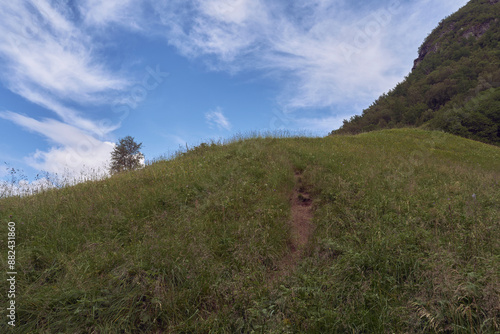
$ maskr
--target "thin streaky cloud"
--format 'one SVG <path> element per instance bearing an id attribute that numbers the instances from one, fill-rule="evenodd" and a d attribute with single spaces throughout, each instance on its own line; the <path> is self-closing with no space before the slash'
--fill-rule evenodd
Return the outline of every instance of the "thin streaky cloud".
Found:
<path id="1" fill-rule="evenodd" d="M 348 1 L 309 0 L 297 4 L 286 2 L 271 2 L 243 0 L 237 1 L 218 0 L 202 1 L 182 1 L 189 10 L 181 11 L 172 10 L 179 2 L 161 3 L 155 7 L 163 21 L 168 42 L 176 47 L 185 55 L 207 61 L 212 69 L 234 72 L 255 69 L 289 79 L 278 99 L 284 111 L 305 108 L 332 107 L 339 103 L 358 103 L 360 98 L 366 103 L 392 88 L 411 68 L 413 60 L 401 57 L 401 48 L 406 50 L 414 44 L 420 43 L 418 36 L 427 34 L 430 27 L 421 27 L 421 23 L 428 15 L 428 0 L 422 0 L 411 3 L 396 0 L 355 7 Z M 433 4 L 437 12 L 444 12 L 441 7 L 452 8 L 451 0 L 441 4 Z M 425 14 L 421 9 L 416 17 L 410 15 L 416 8 L 427 8 Z"/>
<path id="2" fill-rule="evenodd" d="M 210 127 L 212 128 L 216 127 L 221 130 L 229 130 L 231 129 L 231 125 L 227 118 L 224 115 L 221 108 L 217 107 L 216 109 L 205 113 L 205 118 Z"/>
<path id="3" fill-rule="evenodd" d="M 134 30 L 143 30 L 139 21 L 142 18 L 138 14 L 141 10 L 141 6 L 144 1 L 124 0 L 108 0 L 104 1 L 100 0 L 84 0 L 79 3 L 78 7 L 84 18 L 84 21 L 87 26 L 96 27 L 103 27 L 112 24 L 116 24 L 121 26 L 125 26 Z"/>
<path id="4" fill-rule="evenodd" d="M 49 110 L 51 110 L 55 113 L 67 124 L 88 132 L 99 137 L 104 137 L 119 127 L 119 124 L 110 125 L 88 119 L 81 116 L 81 113 L 74 109 L 67 107 L 48 96 L 38 92 L 34 89 L 30 89 L 23 87 L 18 87 L 15 91 L 20 95 L 37 104 Z"/>
<path id="5" fill-rule="evenodd" d="M 112 125 L 92 119 L 78 108 L 104 106 L 132 83 L 128 79 L 107 69 L 106 61 L 100 57 L 90 31 L 84 26 L 77 26 L 70 15 L 68 6 L 43 0 L 0 2 L 0 68 L 4 73 L 2 80 L 6 88 L 29 101 L 55 113 L 60 121 L 46 119 L 38 122 L 33 118 L 10 112 L 3 112 L 0 116 L 4 119 L 44 136 L 53 147 L 46 151 L 38 151 L 28 159 L 31 166 L 49 171 L 60 171 L 71 159 L 64 161 L 67 157 L 73 157 L 73 168 L 77 168 L 75 161 L 85 161 L 87 165 L 98 165 L 108 159 L 109 145 L 97 138 L 107 138 L 110 133 L 118 128 L 119 124 Z M 89 151 L 82 150 L 85 145 Z"/>
<path id="6" fill-rule="evenodd" d="M 73 126 L 57 121 L 51 119 L 37 120 L 33 118 L 8 111 L 0 112 L 0 118 L 8 120 L 32 132 L 47 138 L 53 146 L 47 151 L 38 150 L 33 154 L 26 158 L 27 164 L 34 168 L 54 173 L 61 173 L 70 170 L 77 176 L 85 169 L 92 168 L 101 168 L 107 164 L 112 150 L 114 146 L 112 142 L 101 141 Z"/>
<path id="7" fill-rule="evenodd" d="M 91 54 L 92 42 L 87 35 L 75 28 L 71 22 L 54 13 L 55 9 L 49 12 L 45 5 L 41 11 L 29 10 L 27 5 L 22 2 L 3 2 L 0 6 L 0 13 L 17 12 L 17 16 L 3 15 L 0 25 L 0 54 L 4 60 L 3 68 L 9 73 L 5 77 L 8 84 L 15 86 L 18 82 L 29 83 L 61 98 L 69 99 L 79 102 L 89 101 L 96 93 L 125 88 L 127 81 L 106 71 L 103 65 Z"/>
<path id="8" fill-rule="evenodd" d="M 241 70 L 258 69 L 290 76 L 290 84 L 286 85 L 282 95 L 279 100 L 284 108 L 305 108 L 330 106 L 350 96 L 354 98 L 360 94 L 373 95 L 374 86 L 390 87 L 396 80 L 396 76 L 387 76 L 386 72 L 394 65 L 394 60 L 390 53 L 382 47 L 381 39 L 387 35 L 388 31 L 380 32 L 350 64 L 346 63 L 345 56 L 339 46 L 345 37 L 340 28 L 360 19 L 344 4 L 340 4 L 312 1 L 298 7 L 291 7 L 286 4 L 271 4 L 258 1 L 238 1 L 226 11 L 216 9 L 228 7 L 227 2 L 213 0 L 202 6 L 197 0 L 189 2 L 193 8 L 188 15 L 174 16 L 164 8 L 158 7 L 168 19 L 165 23 L 168 29 L 167 40 L 188 56 L 201 57 L 208 54 L 217 57 L 219 69 Z M 302 11 L 307 8 L 300 23 L 296 19 L 298 11 Z"/>

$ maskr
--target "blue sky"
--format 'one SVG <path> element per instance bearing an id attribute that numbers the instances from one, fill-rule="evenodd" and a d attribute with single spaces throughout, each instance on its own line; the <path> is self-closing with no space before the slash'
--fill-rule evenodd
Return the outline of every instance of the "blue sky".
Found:
<path id="1" fill-rule="evenodd" d="M 39 172 L 82 174 L 94 169 L 104 169 L 116 140 L 130 134 L 143 144 L 143 152 L 148 160 L 174 152 L 181 147 L 197 145 L 210 139 L 229 138 L 235 134 L 271 130 L 304 131 L 312 135 L 324 135 L 341 125 L 343 119 L 359 114 L 379 96 L 393 87 L 410 72 L 418 47 L 439 21 L 465 5 L 465 0 L 366 1 L 326 0 L 287 1 L 283 0 L 53 0 L 0 2 L 0 161 L 2 165 L 22 169 L 31 180 Z M 6 177 L 5 168 L 0 168 L 0 177 Z"/>

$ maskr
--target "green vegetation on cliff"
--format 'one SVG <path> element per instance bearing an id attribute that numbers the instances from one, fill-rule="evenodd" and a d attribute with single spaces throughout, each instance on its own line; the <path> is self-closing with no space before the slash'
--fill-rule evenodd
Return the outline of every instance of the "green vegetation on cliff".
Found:
<path id="1" fill-rule="evenodd" d="M 392 90 L 378 99 L 360 115 L 345 121 L 341 128 L 331 134 L 351 133 L 352 134 L 380 129 L 413 126 L 437 129 L 468 138 L 494 144 L 500 144 L 500 2 L 496 0 L 473 0 L 454 14 L 443 20 L 426 39 L 419 50 L 419 56 L 416 60 L 412 72 Z"/>

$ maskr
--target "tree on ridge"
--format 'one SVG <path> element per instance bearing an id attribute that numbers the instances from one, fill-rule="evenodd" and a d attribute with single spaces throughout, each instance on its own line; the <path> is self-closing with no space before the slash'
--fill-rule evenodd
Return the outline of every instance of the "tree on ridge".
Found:
<path id="1" fill-rule="evenodd" d="M 144 155 L 139 151 L 142 147 L 142 143 L 136 143 L 133 137 L 127 136 L 119 140 L 119 143 L 115 147 L 111 155 L 111 162 L 110 169 L 111 175 L 122 171 L 134 170 L 143 166 Z"/>

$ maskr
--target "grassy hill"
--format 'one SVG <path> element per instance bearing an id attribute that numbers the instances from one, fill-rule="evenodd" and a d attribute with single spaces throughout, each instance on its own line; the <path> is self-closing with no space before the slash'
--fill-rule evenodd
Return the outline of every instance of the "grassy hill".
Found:
<path id="1" fill-rule="evenodd" d="M 353 134 L 387 128 L 394 128 L 411 126 L 438 129 L 461 136 L 493 144 L 500 145 L 500 0 L 472 0 L 457 12 L 443 20 L 430 34 L 419 49 L 419 56 L 415 61 L 413 70 L 405 79 L 392 90 L 378 99 L 360 115 L 345 121 L 342 127 L 331 134 L 348 133 Z"/>
<path id="2" fill-rule="evenodd" d="M 204 144 L 169 161 L 160 161 L 138 171 L 120 174 L 103 181 L 89 182 L 24 198 L 0 199 L 1 249 L 6 254 L 7 221 L 16 221 L 17 311 L 16 333 L 242 333 L 258 332 L 273 333 L 389 333 L 398 332 L 492 333 L 500 331 L 500 148 L 443 133 L 404 129 L 322 138 L 252 138 L 236 140 L 226 144 Z M 12 328 L 6 324 L 6 305 L 2 305 L 0 331 L 7 334 Z M 8 291 L 7 280 L 1 279 L 0 289 Z M 1 256 L 1 268 L 7 268 L 7 256 Z"/>

